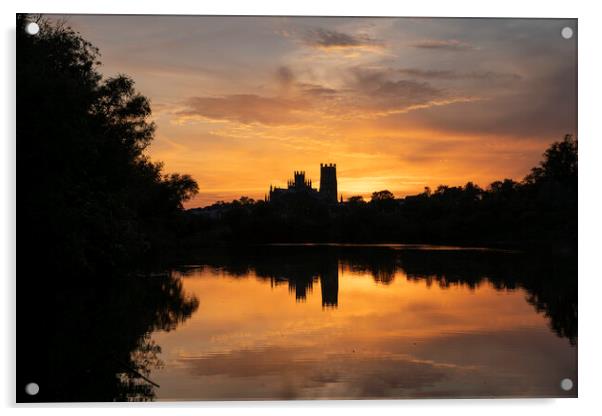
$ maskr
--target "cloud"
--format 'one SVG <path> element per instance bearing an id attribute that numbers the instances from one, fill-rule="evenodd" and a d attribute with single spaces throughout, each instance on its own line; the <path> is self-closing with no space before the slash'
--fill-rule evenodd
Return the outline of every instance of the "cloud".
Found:
<path id="1" fill-rule="evenodd" d="M 235 94 L 218 97 L 192 97 L 187 101 L 185 109 L 177 113 L 178 119 L 182 121 L 188 119 L 200 118 L 213 120 L 232 121 L 245 124 L 258 123 L 270 125 L 295 124 L 300 119 L 298 113 L 307 109 L 309 104 L 303 100 L 278 97 L 269 97 L 252 94 Z"/>
<path id="2" fill-rule="evenodd" d="M 365 34 L 361 34 L 353 35 L 319 28 L 307 31 L 304 38 L 305 44 L 312 47 L 322 49 L 347 49 L 354 48 L 375 49 L 379 49 L 384 46 L 382 42 L 372 38 Z"/>
<path id="3" fill-rule="evenodd" d="M 293 71 L 288 66 L 281 66 L 275 72 L 278 95 L 266 96 L 254 94 L 237 94 L 214 97 L 193 97 L 187 100 L 184 109 L 176 112 L 176 118 L 179 122 L 194 119 L 237 122 L 242 124 L 285 125 L 315 124 L 316 120 L 331 119 L 347 120 L 351 118 L 377 118 L 393 114 L 402 113 L 460 102 L 472 101 L 476 98 L 459 95 L 433 85 L 429 82 L 400 78 L 397 71 L 355 68 L 350 71 L 351 77 L 343 78 L 342 84 L 337 88 L 333 88 L 319 84 L 298 81 Z"/>
<path id="4" fill-rule="evenodd" d="M 411 119 L 402 116 L 382 121 L 381 127 L 387 126 L 392 129 L 407 128 L 425 128 L 455 134 L 481 135 L 486 136 L 539 137 L 547 142 L 554 139 L 560 139 L 565 133 L 575 133 L 577 128 L 576 108 L 577 100 L 575 88 L 576 76 L 574 68 L 561 68 L 554 73 L 534 79 L 525 80 L 518 88 L 510 89 L 499 94 L 488 96 L 488 99 L 478 102 L 468 102 L 437 109 L 427 109 L 413 115 Z"/>
<path id="5" fill-rule="evenodd" d="M 337 95 L 339 91 L 335 89 L 326 87 L 318 84 L 304 83 L 299 83 L 298 87 L 302 92 L 302 93 L 310 96 L 326 98 L 333 97 Z"/>
<path id="6" fill-rule="evenodd" d="M 428 82 L 394 78 L 392 72 L 388 70 L 368 70 L 356 68 L 352 71 L 354 78 L 349 87 L 359 99 L 354 100 L 353 106 L 366 116 L 380 116 L 392 113 L 402 113 L 414 110 L 436 106 L 446 105 L 459 100 L 466 101 L 468 97 L 455 96 L 448 91 L 434 86 Z"/>
<path id="7" fill-rule="evenodd" d="M 415 42 L 410 44 L 411 47 L 423 49 L 435 49 L 439 50 L 460 51 L 465 51 L 477 49 L 477 48 L 470 44 L 454 39 L 448 40 L 423 40 Z"/>
<path id="8" fill-rule="evenodd" d="M 440 98 L 444 95 L 443 90 L 434 87 L 430 84 L 425 82 L 418 82 L 410 80 L 400 80 L 396 81 L 386 81 L 373 91 L 381 97 L 388 97 L 403 98 L 405 101 L 418 103 L 432 100 L 436 98 Z"/>
<path id="9" fill-rule="evenodd" d="M 295 77 L 291 69 L 287 66 L 280 66 L 276 72 L 276 78 L 278 82 L 282 88 L 287 89 L 291 87 L 295 80 Z"/>
<path id="10" fill-rule="evenodd" d="M 495 81 L 507 82 L 520 80 L 523 78 L 519 75 L 514 73 L 505 73 L 490 71 L 476 71 L 462 72 L 451 70 L 434 70 L 411 68 L 401 68 L 397 70 L 400 74 L 419 78 L 430 79 L 453 80 L 472 80 Z"/>
<path id="11" fill-rule="evenodd" d="M 442 98 L 445 92 L 427 82 L 404 79 L 395 79 L 390 76 L 390 71 L 384 70 L 367 70 L 359 68 L 354 68 L 352 72 L 354 79 L 350 86 L 356 90 L 369 94 L 373 98 L 390 98 L 401 99 L 408 102 L 417 103 L 428 101 L 437 98 Z"/>

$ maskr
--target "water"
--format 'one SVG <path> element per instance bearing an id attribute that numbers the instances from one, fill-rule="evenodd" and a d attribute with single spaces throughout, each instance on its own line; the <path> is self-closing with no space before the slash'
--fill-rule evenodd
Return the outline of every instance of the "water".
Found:
<path id="1" fill-rule="evenodd" d="M 199 306 L 191 317 L 170 331 L 160 330 L 151 333 L 151 342 L 161 347 L 161 366 L 152 370 L 148 377 L 161 386 L 154 391 L 158 400 L 309 399 L 507 397 L 576 397 L 577 366 L 576 265 L 573 261 L 553 260 L 514 253 L 427 246 L 397 246 L 292 246 L 266 247 L 197 257 L 195 266 L 184 266 L 172 271 L 188 297 L 198 298 Z M 567 392 L 559 387 L 562 379 L 572 378 L 575 387 Z"/>

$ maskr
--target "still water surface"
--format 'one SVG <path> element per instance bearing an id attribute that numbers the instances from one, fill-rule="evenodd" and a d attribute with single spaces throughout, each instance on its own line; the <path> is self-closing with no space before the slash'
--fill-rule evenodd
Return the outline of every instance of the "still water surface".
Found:
<path id="1" fill-rule="evenodd" d="M 153 370 L 149 377 L 161 387 L 154 390 L 158 400 L 307 399 L 501 397 L 540 397 L 577 396 L 576 266 L 512 253 L 423 246 L 289 247 L 259 248 L 251 253 L 231 253 L 199 260 L 196 266 L 184 266 L 171 272 L 182 281 L 185 293 L 199 299 L 199 307 L 191 317 L 171 331 L 154 331 L 151 338 L 161 349 L 162 367 Z M 560 380 L 570 378 L 576 383 L 572 392 L 560 389 Z"/>

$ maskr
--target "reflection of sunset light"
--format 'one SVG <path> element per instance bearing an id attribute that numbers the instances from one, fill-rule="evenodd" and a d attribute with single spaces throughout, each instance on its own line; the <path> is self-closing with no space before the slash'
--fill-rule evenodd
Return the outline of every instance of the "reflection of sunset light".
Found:
<path id="1" fill-rule="evenodd" d="M 378 283 L 370 272 L 358 270 L 339 264 L 338 307 L 326 308 L 322 306 L 320 280 L 315 281 L 305 300 L 296 300 L 286 281 L 276 284 L 251 273 L 236 277 L 209 268 L 195 271 L 183 279 L 184 291 L 200 300 L 199 311 L 174 331 L 153 333 L 153 338 L 161 348 L 167 371 L 155 370 L 152 375 L 162 387 L 158 396 L 172 399 L 184 397 L 198 398 L 211 397 L 220 398 L 241 397 L 243 391 L 262 397 L 278 397 L 282 380 L 294 381 L 298 393 L 313 397 L 347 397 L 365 394 L 354 392 L 363 374 L 369 375 L 371 380 L 390 371 L 399 372 L 405 377 L 410 369 L 417 372 L 406 394 L 414 397 L 421 388 L 417 381 L 429 376 L 434 369 L 456 383 L 451 391 L 460 396 L 464 385 L 470 395 L 487 379 L 489 383 L 506 382 L 505 378 L 488 366 L 503 367 L 506 375 L 557 377 L 556 371 L 566 371 L 562 365 L 557 368 L 547 360 L 544 367 L 526 368 L 521 353 L 540 355 L 539 348 L 545 341 L 546 350 L 558 355 L 553 362 L 562 363 L 571 362 L 575 350 L 549 330 L 546 317 L 526 301 L 527 294 L 523 289 L 497 291 L 487 280 L 470 290 L 466 285 L 452 285 L 446 288 L 424 279 L 411 280 L 399 269 L 386 278 L 388 283 Z M 350 370 L 339 374 L 337 388 L 331 391 L 327 385 L 317 384 L 318 390 L 310 388 L 316 372 L 340 371 L 341 364 Z M 528 386 L 550 391 L 545 383 L 536 380 Z M 504 385 L 490 384 L 498 395 Z M 463 351 L 479 351 L 477 355 L 466 355 Z"/>
<path id="2" fill-rule="evenodd" d="M 208 269 L 183 279 L 185 291 L 198 297 L 202 301 L 199 310 L 185 325 L 196 328 L 210 338 L 233 331 L 238 333 L 237 325 L 244 325 L 244 343 L 258 345 L 267 342 L 270 334 L 287 332 L 291 335 L 299 330 L 306 332 L 320 331 L 333 326 L 345 331 L 361 328 L 362 337 L 378 339 L 382 332 L 400 331 L 404 334 L 422 338 L 441 335 L 442 331 L 460 332 L 511 329 L 521 327 L 546 326 L 546 320 L 543 315 L 535 313 L 532 306 L 526 303 L 524 291 L 496 291 L 491 284 L 484 282 L 475 292 L 461 285 L 440 289 L 436 283 L 429 287 L 424 280 L 411 281 L 400 271 L 396 272 L 390 285 L 376 283 L 370 273 L 355 271 L 343 268 L 339 284 L 339 308 L 324 311 L 321 306 L 319 281 L 314 284 L 305 301 L 301 303 L 295 301 L 294 294 L 290 294 L 286 282 L 275 286 L 252 275 L 247 278 L 220 277 Z M 444 314 L 446 318 L 429 321 L 430 314 Z M 487 311 L 496 310 L 496 316 L 492 320 Z M 240 345 L 228 345 L 228 349 L 240 348 Z M 201 333 L 189 334 L 197 338 Z M 269 341 L 278 343 L 278 337 Z M 228 339 L 241 338 L 228 335 Z"/>

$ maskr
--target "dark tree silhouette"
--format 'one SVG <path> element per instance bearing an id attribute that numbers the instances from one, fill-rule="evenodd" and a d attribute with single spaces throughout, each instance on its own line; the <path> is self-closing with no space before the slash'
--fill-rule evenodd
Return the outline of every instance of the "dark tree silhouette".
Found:
<path id="1" fill-rule="evenodd" d="M 182 203 L 198 191 L 197 183 L 188 175 L 162 174 L 162 164 L 150 161 L 144 152 L 154 137 L 155 125 L 149 121 L 151 110 L 150 101 L 134 89 L 134 81 L 124 75 L 103 79 L 99 71 L 99 51 L 64 24 L 55 25 L 42 18 L 37 18 L 41 30 L 37 36 L 27 35 L 23 29 L 27 16 L 19 15 L 17 31 L 17 102 L 18 174 L 21 185 L 18 198 L 21 240 L 30 250 L 48 254 L 47 260 L 62 276 L 110 269 L 114 267 L 128 268 L 135 267 L 135 260 L 158 249 L 157 244 L 167 244 L 172 222 L 182 209 Z"/>
<path id="2" fill-rule="evenodd" d="M 351 204 L 361 204 L 365 203 L 364 198 L 361 196 L 352 196 L 348 198 L 347 202 L 348 202 Z"/>
<path id="3" fill-rule="evenodd" d="M 573 187 L 577 185 L 578 164 L 577 157 L 577 142 L 572 135 L 567 134 L 562 141 L 552 144 L 544 153 L 544 159 L 540 162 L 539 166 L 533 168 L 530 174 L 525 178 L 525 182 L 529 184 L 541 184 L 539 183 L 550 181 L 563 183 Z"/>
<path id="4" fill-rule="evenodd" d="M 243 204 L 239 201 L 218 204 L 205 208 L 188 211 L 188 242 L 195 245 L 210 245 L 218 241 L 225 243 L 264 242 L 396 242 L 439 243 L 492 245 L 516 247 L 526 249 L 549 249 L 575 252 L 577 247 L 577 141 L 568 134 L 562 141 L 552 144 L 544 154 L 542 162 L 521 182 L 506 179 L 493 182 L 486 190 L 471 181 L 463 186 L 440 185 L 434 191 L 427 187 L 421 194 L 396 199 L 389 190 L 374 192 L 369 203 L 358 196 L 352 196 L 346 202 L 323 207 L 313 199 L 298 199 L 288 204 L 257 201 Z"/>
<path id="5" fill-rule="evenodd" d="M 137 376 L 147 374 L 160 347 L 149 343 L 148 332 L 157 329 L 169 330 L 192 314 L 199 302 L 185 298 L 177 279 L 144 279 L 134 276 L 148 269 L 150 261 L 176 243 L 175 232 L 183 212 L 181 203 L 197 193 L 197 184 L 189 175 L 163 174 L 161 163 L 151 162 L 144 152 L 154 137 L 155 125 L 150 121 L 151 107 L 149 100 L 134 89 L 134 81 L 125 75 L 104 79 L 99 72 L 99 50 L 63 23 L 54 24 L 41 17 L 17 15 L 17 121 L 18 229 L 18 284 L 17 394 L 20 401 L 124 400 L 153 398 L 153 387 Z M 23 386 L 33 380 L 41 385 L 40 395 L 33 397 L 24 395 Z M 23 26 L 33 18 L 41 27 L 36 36 L 27 35 Z"/>
<path id="6" fill-rule="evenodd" d="M 395 199 L 393 193 L 387 190 L 383 190 L 381 191 L 377 191 L 372 193 L 371 201 L 383 201 L 391 200 Z"/>

